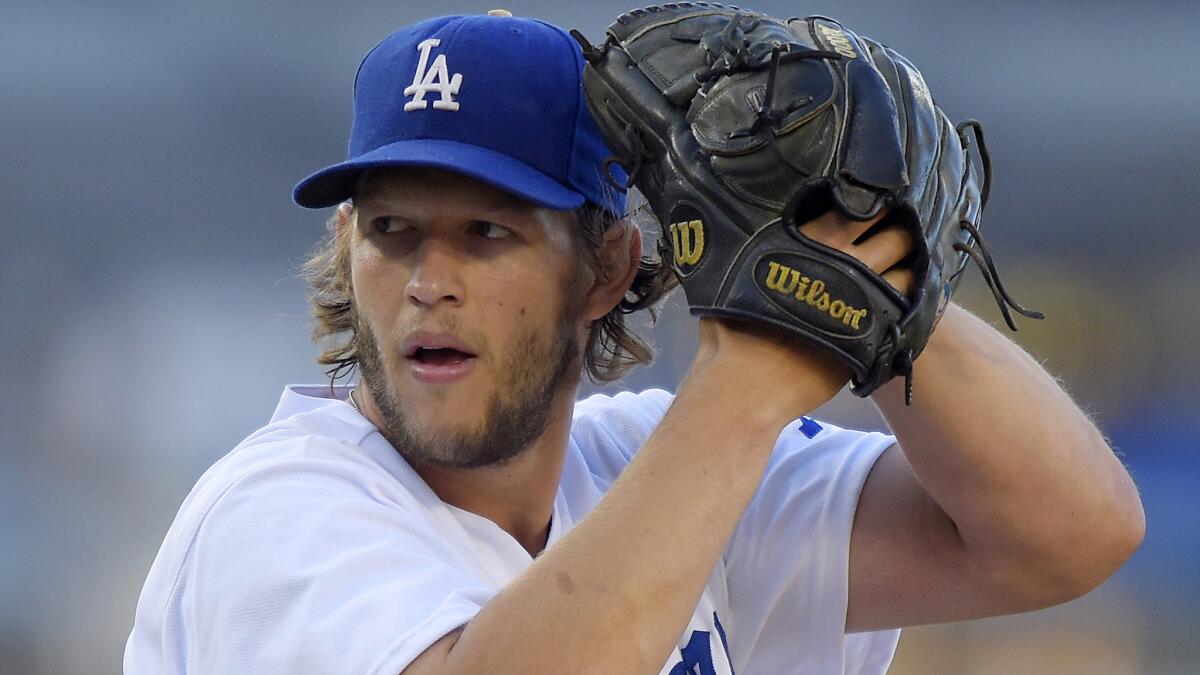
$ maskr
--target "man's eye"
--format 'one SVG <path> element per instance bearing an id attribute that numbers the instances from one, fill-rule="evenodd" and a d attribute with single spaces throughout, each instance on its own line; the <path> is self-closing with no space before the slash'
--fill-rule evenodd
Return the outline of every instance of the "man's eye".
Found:
<path id="1" fill-rule="evenodd" d="M 512 235 L 512 231 L 501 225 L 486 221 L 476 221 L 474 224 L 474 231 L 481 236 L 491 239 L 499 239 L 508 237 Z"/>
<path id="2" fill-rule="evenodd" d="M 403 221 L 399 219 L 391 217 L 379 217 L 372 220 L 372 225 L 375 231 L 384 234 L 395 234 L 411 229 L 409 225 Z"/>

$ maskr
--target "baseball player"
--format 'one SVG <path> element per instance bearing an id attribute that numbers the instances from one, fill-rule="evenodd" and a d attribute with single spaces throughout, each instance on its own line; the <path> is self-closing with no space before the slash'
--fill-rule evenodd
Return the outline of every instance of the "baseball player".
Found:
<path id="1" fill-rule="evenodd" d="M 645 55 L 707 50 L 706 71 L 663 96 L 720 101 L 722 78 L 745 72 L 767 84 L 736 100 L 752 101 L 762 120 L 741 131 L 754 138 L 775 123 L 775 143 L 788 144 L 789 118 L 815 95 L 775 116 L 776 102 L 803 74 L 848 73 L 845 101 L 831 88 L 831 106 L 877 106 L 883 83 L 859 64 L 873 44 L 818 18 L 793 40 L 756 41 L 757 30 L 792 30 L 704 3 L 679 3 L 622 18 L 606 48 L 585 48 L 557 26 L 501 13 L 431 19 L 406 27 L 374 46 L 357 72 L 349 158 L 303 179 L 293 195 L 306 208 L 336 207 L 329 237 L 308 264 L 318 337 L 332 339 L 320 359 L 335 377 L 358 369 L 357 385 L 288 386 L 271 420 L 206 472 L 184 502 L 149 572 L 125 652 L 125 672 L 136 673 L 883 673 L 892 659 L 900 627 L 1032 610 L 1080 596 L 1104 580 L 1138 547 L 1145 524 L 1135 486 L 1097 429 L 1037 363 L 990 327 L 951 303 L 915 345 L 920 358 L 881 377 L 856 367 L 853 354 L 792 331 L 791 321 L 752 319 L 794 301 L 849 330 L 876 324 L 884 300 L 920 307 L 938 255 L 900 219 L 920 144 L 937 144 L 910 130 L 900 134 L 910 175 L 881 208 L 838 186 L 794 217 L 809 250 L 759 261 L 774 297 L 737 305 L 724 290 L 705 301 L 699 269 L 706 251 L 743 250 L 704 203 L 716 190 L 694 190 L 695 218 L 665 223 L 664 268 L 626 216 L 626 181 L 638 182 L 654 206 L 686 174 L 652 137 L 656 122 L 635 112 L 660 98 L 610 87 L 603 95 L 583 74 L 623 57 L 620 73 L 648 71 Z M 679 276 L 699 321 L 699 349 L 674 395 L 658 389 L 574 400 L 583 373 L 608 381 L 649 356 L 647 347 L 623 324 L 626 313 L 652 305 Z M 896 436 L 843 429 L 805 416 L 849 383 L 871 395 Z M 919 96 L 878 108 L 903 119 L 874 127 L 867 110 L 850 132 L 812 137 L 876 142 L 915 118 Z M 838 166 L 860 190 L 887 169 L 873 152 Z M 874 354 L 905 345 L 916 324 L 899 322 L 872 349 Z M 894 290 L 856 293 L 847 281 L 870 277 Z M 609 110 L 640 140 L 628 145 L 613 130 Z M 829 274 L 801 273 L 801 258 L 820 261 Z M 662 51 L 638 50 L 636 40 L 661 38 Z M 954 189 L 978 179 L 960 164 Z"/>

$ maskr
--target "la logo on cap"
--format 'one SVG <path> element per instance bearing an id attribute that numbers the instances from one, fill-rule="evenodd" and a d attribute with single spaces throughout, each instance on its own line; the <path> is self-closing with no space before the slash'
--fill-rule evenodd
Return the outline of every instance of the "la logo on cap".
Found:
<path id="1" fill-rule="evenodd" d="M 415 95 L 413 100 L 406 102 L 403 108 L 405 112 L 427 109 L 428 103 L 424 97 L 431 92 L 437 92 L 441 96 L 433 102 L 433 108 L 437 110 L 458 111 L 460 106 L 453 97 L 458 94 L 463 78 L 462 73 L 449 74 L 445 54 L 440 54 L 429 64 L 430 51 L 441 43 L 439 38 L 428 38 L 417 45 L 420 55 L 412 83 L 402 91 L 405 96 Z"/>

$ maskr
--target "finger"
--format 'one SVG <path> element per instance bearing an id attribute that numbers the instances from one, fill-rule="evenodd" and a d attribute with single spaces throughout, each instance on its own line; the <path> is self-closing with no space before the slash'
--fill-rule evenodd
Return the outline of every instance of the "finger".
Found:
<path id="1" fill-rule="evenodd" d="M 906 267 L 896 267 L 885 272 L 881 275 L 883 279 L 904 296 L 911 299 L 911 295 L 914 285 L 914 276 L 912 270 Z"/>
<path id="2" fill-rule="evenodd" d="M 886 210 L 868 221 L 855 221 L 832 209 L 820 216 L 800 226 L 799 231 L 805 236 L 827 246 L 847 252 L 850 245 L 877 223 L 886 216 Z"/>
<path id="3" fill-rule="evenodd" d="M 912 250 L 914 242 L 912 234 L 908 228 L 898 223 L 884 227 L 868 237 L 861 243 L 851 248 L 850 253 L 877 273 L 882 272 L 896 266 L 908 257 Z"/>

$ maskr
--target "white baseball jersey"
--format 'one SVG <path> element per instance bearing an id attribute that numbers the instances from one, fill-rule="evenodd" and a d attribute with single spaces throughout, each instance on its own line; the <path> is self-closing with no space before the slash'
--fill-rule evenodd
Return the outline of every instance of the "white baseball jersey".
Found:
<path id="1" fill-rule="evenodd" d="M 363 415 L 344 402 L 345 389 L 288 387 L 271 421 L 205 472 L 184 502 L 148 574 L 125 651 L 124 666 L 127 675 L 179 673 L 399 673 L 434 641 L 463 624 L 533 561 L 523 547 L 490 520 L 442 502 Z M 891 660 L 900 631 L 845 634 L 850 530 L 862 483 L 891 436 L 849 431 L 802 417 L 782 431 L 762 484 L 717 565 L 688 626 L 661 672 L 665 675 L 884 673 Z M 577 403 L 547 546 L 551 546 L 591 511 L 660 420 L 673 397 L 665 391 L 590 397 Z"/>

